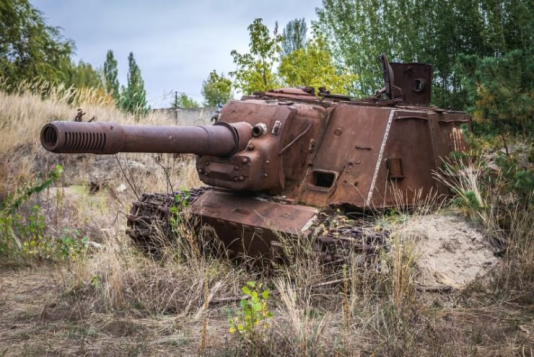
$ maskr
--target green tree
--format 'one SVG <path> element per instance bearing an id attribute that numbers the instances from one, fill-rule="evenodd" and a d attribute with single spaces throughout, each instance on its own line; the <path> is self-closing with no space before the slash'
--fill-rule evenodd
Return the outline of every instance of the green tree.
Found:
<path id="1" fill-rule="evenodd" d="M 262 19 L 258 18 L 248 27 L 250 39 L 249 48 L 250 53 L 240 54 L 234 49 L 231 53 L 234 62 L 237 66 L 237 70 L 229 74 L 235 78 L 234 86 L 244 93 L 249 94 L 255 91 L 267 91 L 279 87 L 280 83 L 274 70 L 275 63 L 278 61 L 278 55 L 280 48 L 281 36 L 275 33 L 271 38 L 268 27 L 264 25 Z"/>
<path id="2" fill-rule="evenodd" d="M 63 81 L 67 87 L 72 87 L 80 89 L 83 88 L 99 88 L 103 87 L 103 82 L 102 73 L 98 70 L 93 68 L 91 64 L 81 61 L 77 64 L 72 63 L 68 68 L 64 69 Z"/>
<path id="3" fill-rule="evenodd" d="M 127 112 L 136 114 L 137 115 L 146 115 L 149 109 L 147 104 L 146 95 L 146 91 L 144 87 L 144 82 L 142 78 L 140 69 L 136 63 L 133 53 L 130 53 L 128 57 L 129 70 L 127 77 L 127 87 L 122 89 L 120 103 L 120 107 Z"/>
<path id="4" fill-rule="evenodd" d="M 113 97 L 113 99 L 118 103 L 120 95 L 119 89 L 118 70 L 118 64 L 115 58 L 112 50 L 108 50 L 106 57 L 106 60 L 104 64 L 104 77 L 106 92 Z"/>
<path id="5" fill-rule="evenodd" d="M 214 69 L 205 81 L 203 81 L 202 90 L 202 94 L 204 97 L 204 106 L 216 106 L 219 104 L 224 104 L 230 100 L 232 95 L 231 90 L 232 82 L 227 78 L 225 78 L 224 74 L 219 75 Z"/>
<path id="6" fill-rule="evenodd" d="M 463 74 L 456 70 L 457 60 L 461 54 L 481 57 L 499 57 L 514 49 L 530 47 L 524 54 L 532 56 L 532 0 L 476 0 L 472 1 L 456 0 L 445 1 L 435 0 L 323 0 L 323 9 L 318 10 L 319 26 L 328 38 L 334 55 L 338 60 L 338 66 L 347 68 L 360 76 L 359 90 L 367 95 L 382 86 L 380 69 L 375 58 L 382 52 L 387 53 L 391 61 L 410 62 L 414 61 L 434 64 L 434 89 L 433 102 L 441 107 L 464 108 L 467 103 L 467 94 L 462 85 Z"/>
<path id="7" fill-rule="evenodd" d="M 295 49 L 287 55 L 282 57 L 279 69 L 279 75 L 286 84 L 291 87 L 305 86 L 314 87 L 317 91 L 319 87 L 325 87 L 332 92 L 342 94 L 346 94 L 349 88 L 353 87 L 356 80 L 357 76 L 346 71 L 341 72 L 335 68 L 332 58 L 325 41 L 322 35 L 316 34 L 315 38 L 308 42 L 304 48 Z"/>
<path id="8" fill-rule="evenodd" d="M 200 104 L 191 98 L 186 95 L 185 93 L 181 93 L 175 92 L 175 96 L 171 105 L 171 108 L 176 109 L 190 109 L 199 108 Z"/>
<path id="9" fill-rule="evenodd" d="M 489 123 L 491 128 L 500 131 L 509 127 L 515 131 L 521 130 L 526 131 L 534 128 L 534 65 L 531 57 L 525 56 L 521 50 L 514 50 L 501 57 L 486 57 L 482 58 L 474 55 L 460 57 L 459 71 L 466 74 L 462 82 L 468 93 L 471 105 L 469 109 L 478 123 Z"/>
<path id="10" fill-rule="evenodd" d="M 281 52 L 282 56 L 286 56 L 296 50 L 305 48 L 307 43 L 307 26 L 305 18 L 300 19 L 295 19 L 289 22 L 284 29 L 282 33 Z"/>
<path id="11" fill-rule="evenodd" d="M 59 28 L 47 25 L 43 18 L 42 13 L 33 7 L 28 0 L 0 0 L 0 76 L 10 84 L 15 84 L 22 80 L 33 81 L 38 79 L 50 82 L 60 82 L 64 76 L 64 71 L 71 66 L 70 56 L 73 52 L 74 44 L 71 40 L 64 39 Z"/>

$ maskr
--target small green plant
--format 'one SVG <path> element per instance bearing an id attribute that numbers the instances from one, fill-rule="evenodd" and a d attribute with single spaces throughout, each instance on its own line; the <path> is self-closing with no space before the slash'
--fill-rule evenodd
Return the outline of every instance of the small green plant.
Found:
<path id="1" fill-rule="evenodd" d="M 102 275 L 98 274 L 95 274 L 90 278 L 89 283 L 90 286 L 95 289 L 99 289 L 102 287 L 103 283 L 103 279 Z"/>
<path id="2" fill-rule="evenodd" d="M 16 211 L 23 203 L 28 201 L 28 200 L 33 194 L 38 193 L 44 190 L 56 182 L 60 177 L 63 172 L 63 167 L 60 165 L 56 165 L 54 169 L 49 172 L 47 176 L 43 177 L 42 176 L 33 184 L 22 185 L 22 188 L 18 189 L 16 195 L 11 195 L 1 204 L 0 208 L 2 213 L 12 213 Z"/>
<path id="3" fill-rule="evenodd" d="M 183 212 L 189 205 L 190 192 L 186 189 L 182 189 L 181 192 L 175 195 L 174 199 L 177 204 L 170 208 L 170 212 L 171 214 L 170 218 L 171 228 L 175 234 L 181 225 L 182 226 L 184 222 L 184 216 Z"/>
<path id="4" fill-rule="evenodd" d="M 24 240 L 23 247 L 20 253 L 27 257 L 32 257 L 44 260 L 53 261 L 76 261 L 85 253 L 88 241 L 86 237 L 81 237 L 79 230 L 65 229 L 63 235 L 56 238 L 44 234 L 45 224 L 38 226 L 38 230 L 33 234 L 29 236 L 24 236 Z M 29 227 L 32 231 L 34 226 L 31 223 L 25 227 Z M 39 217 L 43 218 L 39 211 Z"/>
<path id="5" fill-rule="evenodd" d="M 45 218 L 39 205 L 34 205 L 29 209 L 25 209 L 24 205 L 30 198 L 34 194 L 42 191 L 57 181 L 63 171 L 62 166 L 58 165 L 46 176 L 40 177 L 36 182 L 24 185 L 15 194 L 8 197 L 3 203 L 0 213 L 0 254 L 9 257 L 26 262 L 30 259 L 37 259 L 51 261 L 74 261 L 85 252 L 87 245 L 87 238 L 81 236 L 79 231 L 67 229 L 59 237 L 52 237 L 46 233 Z"/>
<path id="6" fill-rule="evenodd" d="M 239 336 L 251 341 L 255 340 L 258 336 L 257 327 L 266 327 L 265 320 L 270 318 L 274 315 L 268 310 L 267 303 L 270 296 L 269 290 L 262 290 L 262 283 L 256 283 L 252 281 L 248 281 L 241 291 L 246 295 L 240 302 L 240 308 L 230 320 L 230 325 L 229 332 L 232 334 L 237 333 Z"/>
<path id="7" fill-rule="evenodd" d="M 87 237 L 81 236 L 80 231 L 73 229 L 66 228 L 63 235 L 55 239 L 54 250 L 55 255 L 56 259 L 67 261 L 75 261 L 79 259 L 85 252 L 87 247 L 88 241 Z"/>
<path id="8" fill-rule="evenodd" d="M 528 210 L 530 208 L 534 207 L 534 166 L 531 162 L 521 164 L 517 159 L 517 158 L 511 155 L 510 156 L 499 153 L 495 160 L 496 165 L 499 167 L 501 175 L 501 182 L 498 182 L 500 191 L 504 194 L 511 194 L 514 198 L 515 203 L 522 205 L 524 209 Z"/>
<path id="9" fill-rule="evenodd" d="M 196 223 L 191 217 L 187 209 L 189 205 L 190 192 L 185 188 L 174 195 L 174 205 L 169 210 L 168 220 L 169 224 L 161 238 L 164 246 L 171 247 L 168 257 L 172 257 L 181 261 L 185 261 L 193 257 L 197 262 L 202 256 L 202 241 L 197 234 L 195 228 Z"/>

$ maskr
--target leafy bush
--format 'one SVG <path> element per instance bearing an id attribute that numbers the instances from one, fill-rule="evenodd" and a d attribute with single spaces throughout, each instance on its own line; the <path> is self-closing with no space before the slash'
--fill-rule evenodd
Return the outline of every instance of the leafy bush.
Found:
<path id="1" fill-rule="evenodd" d="M 534 169 L 531 167 L 527 167 L 518 161 L 517 157 L 502 154 L 498 154 L 495 160 L 496 165 L 499 167 L 501 175 L 500 190 L 504 195 L 512 195 L 514 199 L 515 203 L 522 205 L 525 209 L 530 210 L 534 209 Z"/>
<path id="2" fill-rule="evenodd" d="M 169 221 L 170 219 L 171 226 L 173 233 L 177 234 L 181 226 L 188 220 L 184 216 L 185 209 L 189 206 L 188 201 L 190 197 L 190 193 L 187 189 L 183 189 L 180 193 L 176 194 L 174 198 L 176 205 L 171 207 L 170 210 L 171 215 Z"/>
<path id="3" fill-rule="evenodd" d="M 515 138 L 516 143 L 507 143 L 511 139 L 506 139 L 503 133 L 499 136 L 477 137 L 464 129 L 466 141 L 471 149 L 467 152 L 452 152 L 450 161 L 446 164 L 442 174 L 437 177 L 448 184 L 455 195 L 453 202 L 469 215 L 479 215 L 493 211 L 499 212 L 534 209 L 534 155 L 534 144 L 528 140 L 524 143 Z M 502 150 L 495 149 L 502 145 Z"/>
<path id="4" fill-rule="evenodd" d="M 34 205 L 28 212 L 23 209 L 31 196 L 42 191 L 57 181 L 63 171 L 62 167 L 58 165 L 45 177 L 32 184 L 26 184 L 13 195 L 9 196 L 3 203 L 0 213 L 0 255 L 26 262 L 31 259 L 54 261 L 74 261 L 86 251 L 87 239 L 81 236 L 80 231 L 67 229 L 58 237 L 53 237 L 47 234 L 47 229 L 44 216 L 39 205 Z"/>

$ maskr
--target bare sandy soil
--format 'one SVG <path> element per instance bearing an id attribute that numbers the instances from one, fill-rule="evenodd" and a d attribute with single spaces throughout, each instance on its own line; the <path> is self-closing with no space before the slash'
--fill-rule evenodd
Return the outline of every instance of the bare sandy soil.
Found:
<path id="1" fill-rule="evenodd" d="M 495 256 L 493 249 L 488 243 L 482 232 L 464 220 L 456 216 L 435 215 L 420 216 L 413 219 L 399 232 L 401 237 L 405 242 L 412 240 L 415 248 L 418 273 L 417 281 L 420 285 L 430 287 L 449 287 L 457 289 L 465 288 L 468 284 L 485 275 L 500 264 L 500 259 Z"/>

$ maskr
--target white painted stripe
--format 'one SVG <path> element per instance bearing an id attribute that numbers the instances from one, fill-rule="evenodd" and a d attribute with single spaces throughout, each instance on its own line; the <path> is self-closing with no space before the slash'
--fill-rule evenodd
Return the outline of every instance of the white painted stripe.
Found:
<path id="1" fill-rule="evenodd" d="M 373 177 L 369 191 L 367 199 L 367 205 L 369 206 L 371 202 L 372 197 L 376 183 L 377 178 L 380 167 L 385 149 L 386 144 L 389 134 L 393 118 L 396 111 L 395 110 L 391 110 L 386 128 L 381 146 Z"/>

